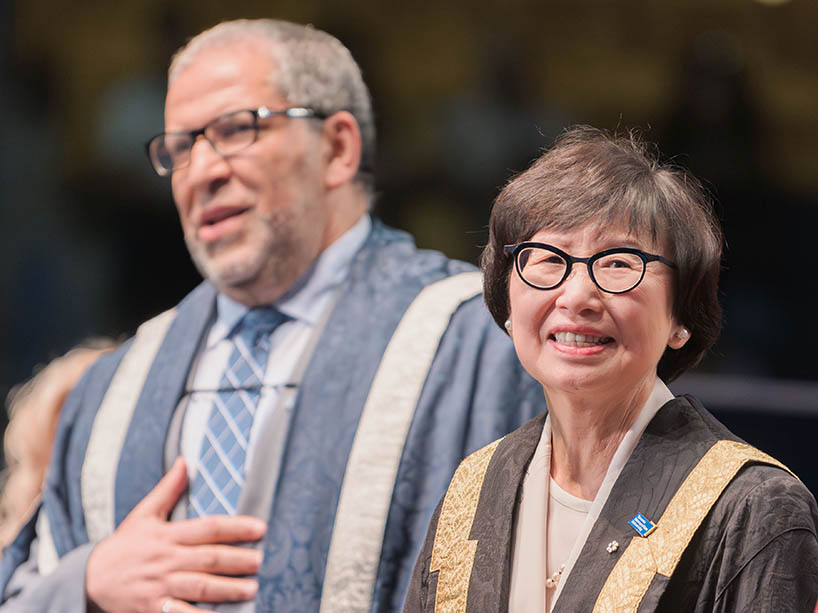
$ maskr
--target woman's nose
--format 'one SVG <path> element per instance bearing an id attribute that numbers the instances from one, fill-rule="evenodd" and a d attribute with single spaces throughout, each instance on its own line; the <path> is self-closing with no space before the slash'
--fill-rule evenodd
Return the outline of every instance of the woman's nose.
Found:
<path id="1" fill-rule="evenodd" d="M 557 298 L 557 305 L 577 311 L 587 308 L 597 308 L 601 303 L 600 291 L 591 277 L 587 265 L 575 263 L 567 278 L 556 290 L 559 294 Z"/>

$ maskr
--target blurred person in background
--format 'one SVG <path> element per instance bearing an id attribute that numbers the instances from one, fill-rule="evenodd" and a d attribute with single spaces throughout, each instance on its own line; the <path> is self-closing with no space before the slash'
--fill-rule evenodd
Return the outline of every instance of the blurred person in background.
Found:
<path id="1" fill-rule="evenodd" d="M 7 466 L 3 479 L 2 493 L 0 497 L 0 546 L 4 547 L 11 541 L 34 510 L 39 500 L 59 415 L 66 397 L 90 366 L 103 354 L 112 350 L 117 345 L 109 339 L 89 339 L 60 357 L 55 359 L 39 371 L 31 380 L 12 389 L 6 400 L 9 420 L 3 439 L 4 455 Z"/>
<path id="2" fill-rule="evenodd" d="M 205 281 L 176 307 L 145 323 L 123 347 L 98 362 L 66 401 L 40 511 L 3 555 L 4 607 L 44 611 L 240 611 L 386 611 L 399 609 L 432 511 L 461 457 L 534 417 L 541 403 L 539 387 L 522 369 L 507 338 L 494 327 L 482 301 L 480 271 L 435 252 L 417 250 L 411 237 L 385 226 L 369 214 L 374 200 L 374 123 L 368 91 L 348 50 L 337 39 L 312 27 L 271 20 L 225 22 L 193 38 L 172 60 L 165 109 L 165 132 L 150 140 L 147 151 L 157 173 L 169 177 L 187 247 Z"/>
<path id="3" fill-rule="evenodd" d="M 818 508 L 809 490 L 778 461 L 737 438 L 691 396 L 674 397 L 665 384 L 698 363 L 719 335 L 722 317 L 717 294 L 722 234 L 699 182 L 685 172 L 658 163 L 635 138 L 614 138 L 590 127 L 570 129 L 527 170 L 512 180 L 497 197 L 491 214 L 489 242 L 482 256 L 487 304 L 498 326 L 508 330 L 523 366 L 542 386 L 549 411 L 463 461 L 435 513 L 414 572 L 405 609 L 412 613 L 443 610 L 536 612 L 617 611 L 810 611 L 818 594 Z"/>

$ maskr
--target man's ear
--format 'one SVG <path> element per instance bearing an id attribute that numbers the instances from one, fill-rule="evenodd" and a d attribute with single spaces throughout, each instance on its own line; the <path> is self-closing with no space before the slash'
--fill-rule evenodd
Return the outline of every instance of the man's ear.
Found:
<path id="1" fill-rule="evenodd" d="M 325 141 L 328 145 L 325 174 L 325 187 L 330 188 L 339 187 L 353 180 L 358 171 L 361 159 L 362 141 L 360 130 L 357 121 L 352 114 L 347 111 L 338 111 L 325 120 L 323 130 Z"/>
<path id="2" fill-rule="evenodd" d="M 675 325 L 666 344 L 672 349 L 677 350 L 682 348 L 690 338 L 690 331 L 684 325 Z"/>

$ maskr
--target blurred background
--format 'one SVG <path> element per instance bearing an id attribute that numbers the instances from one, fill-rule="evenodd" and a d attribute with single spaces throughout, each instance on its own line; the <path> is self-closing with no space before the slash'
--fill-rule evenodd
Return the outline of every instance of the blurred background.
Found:
<path id="1" fill-rule="evenodd" d="M 390 224 L 412 231 L 420 245 L 474 262 L 483 243 L 490 202 L 510 175 L 526 167 L 566 125 L 585 123 L 612 130 L 636 128 L 669 158 L 693 171 L 711 190 L 728 240 L 721 289 L 725 318 L 723 338 L 696 373 L 677 382 L 674 391 L 696 393 L 737 433 L 788 464 L 817 492 L 818 466 L 810 453 L 818 434 L 818 363 L 815 326 L 818 202 L 818 5 L 814 0 L 549 0 L 371 2 L 146 0 L 136 2 L 5 0 L 0 5 L 0 175 L 1 283 L 0 396 L 43 364 L 90 335 L 127 336 L 145 319 L 173 305 L 199 281 L 183 244 L 168 182 L 152 174 L 142 143 L 161 130 L 166 67 L 171 53 L 191 36 L 225 18 L 270 16 L 311 23 L 340 37 L 358 59 L 373 95 L 379 134 L 377 214 Z"/>

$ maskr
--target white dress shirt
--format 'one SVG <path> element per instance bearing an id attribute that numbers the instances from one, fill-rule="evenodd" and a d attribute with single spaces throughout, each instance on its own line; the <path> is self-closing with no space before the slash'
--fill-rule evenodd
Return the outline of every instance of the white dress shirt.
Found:
<path id="1" fill-rule="evenodd" d="M 297 367 L 318 325 L 335 302 L 336 293 L 348 275 L 352 260 L 365 241 L 371 229 L 370 215 L 364 215 L 357 223 L 322 252 L 312 267 L 293 288 L 272 305 L 290 318 L 273 331 L 270 338 L 271 347 L 263 382 L 262 392 L 254 419 L 247 450 L 246 465 L 251 465 L 254 450 L 258 444 L 258 433 L 264 430 L 264 423 L 273 417 L 274 410 L 291 411 L 298 382 L 292 380 Z M 230 333 L 248 311 L 247 307 L 222 294 L 217 295 L 217 316 L 194 362 L 186 393 L 176 410 L 184 410 L 184 414 L 178 451 L 186 460 L 190 482 L 195 479 L 200 451 L 213 402 L 213 390 L 218 388 L 233 348 Z M 278 396 L 283 393 L 289 394 L 283 408 Z"/>

